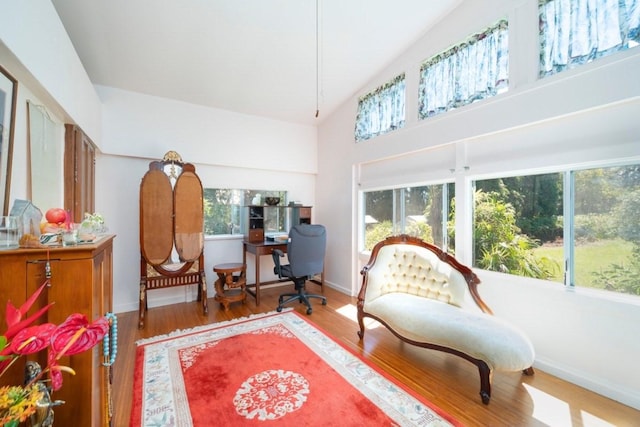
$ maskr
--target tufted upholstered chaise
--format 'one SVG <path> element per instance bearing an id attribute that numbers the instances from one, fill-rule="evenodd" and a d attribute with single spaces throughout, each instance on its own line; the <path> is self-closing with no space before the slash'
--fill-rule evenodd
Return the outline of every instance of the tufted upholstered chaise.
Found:
<path id="1" fill-rule="evenodd" d="M 519 330 L 501 319 L 494 316 L 477 292 L 478 277 L 468 268 L 438 248 L 415 237 L 402 235 L 389 237 L 375 246 L 368 263 L 362 270 L 363 281 L 358 297 L 359 338 L 363 339 L 365 330 L 363 318 L 368 317 L 375 319 L 404 341 L 417 346 L 448 352 L 463 358 L 478 366 L 481 382 L 481 397 L 484 404 L 490 403 L 492 371 L 522 371 L 529 375 L 533 374 L 534 349 L 528 338 Z"/>

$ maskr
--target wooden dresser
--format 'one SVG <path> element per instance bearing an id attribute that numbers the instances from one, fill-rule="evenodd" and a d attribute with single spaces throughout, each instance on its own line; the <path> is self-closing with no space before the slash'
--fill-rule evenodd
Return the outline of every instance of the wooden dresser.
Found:
<path id="1" fill-rule="evenodd" d="M 83 313 L 91 321 L 112 310 L 113 235 L 103 237 L 91 244 L 84 244 L 72 247 L 53 247 L 46 249 L 24 249 L 0 251 L 0 334 L 7 328 L 5 317 L 6 303 L 8 299 L 18 308 L 45 280 L 46 270 L 50 268 L 50 287 L 45 289 L 29 314 L 50 302 L 56 302 L 39 321 L 60 324 L 72 313 Z M 63 372 L 63 387 L 52 394 L 53 399 L 66 401 L 64 405 L 55 407 L 55 426 L 110 426 L 112 412 L 110 392 L 111 368 L 103 367 L 102 344 L 100 343 L 90 351 L 61 359 L 59 364 L 69 366 L 77 372 L 75 376 Z M 24 364 L 23 357 L 0 380 L 0 385 L 22 384 Z M 41 366 L 46 366 L 45 356 L 39 354 Z"/>

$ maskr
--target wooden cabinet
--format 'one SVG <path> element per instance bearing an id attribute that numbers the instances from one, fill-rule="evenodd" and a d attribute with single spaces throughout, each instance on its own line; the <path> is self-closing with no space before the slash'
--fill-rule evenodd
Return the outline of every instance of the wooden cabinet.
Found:
<path id="1" fill-rule="evenodd" d="M 245 236 L 248 241 L 255 242 L 264 240 L 264 206 L 248 206 L 248 226 L 246 231 Z"/>
<path id="2" fill-rule="evenodd" d="M 4 332 L 7 326 L 5 318 L 6 300 L 10 299 L 15 306 L 20 306 L 44 281 L 50 270 L 50 286 L 45 289 L 29 314 L 50 302 L 55 303 L 39 321 L 60 324 L 72 313 L 85 314 L 90 322 L 112 310 L 112 278 L 113 262 L 112 249 L 114 236 L 105 236 L 94 243 L 72 247 L 54 247 L 47 249 L 20 249 L 0 252 L 0 289 L 2 297 L 0 303 L 0 331 Z M 63 372 L 63 387 L 52 394 L 52 399 L 66 401 L 64 405 L 55 407 L 55 426 L 109 426 L 111 417 L 110 381 L 112 368 L 103 367 L 102 345 L 98 344 L 90 351 L 61 359 L 59 363 L 72 368 L 76 372 L 75 376 Z M 0 380 L 0 385 L 22 384 L 25 359 L 21 358 Z M 45 355 L 39 355 L 42 367 L 46 366 Z"/>
<path id="3" fill-rule="evenodd" d="M 245 207 L 246 213 L 243 218 L 246 222 L 243 225 L 245 240 L 252 242 L 263 242 L 270 234 L 288 233 L 291 227 L 295 225 L 304 223 L 311 224 L 311 207 L 307 206 L 287 206 L 251 205 Z"/>

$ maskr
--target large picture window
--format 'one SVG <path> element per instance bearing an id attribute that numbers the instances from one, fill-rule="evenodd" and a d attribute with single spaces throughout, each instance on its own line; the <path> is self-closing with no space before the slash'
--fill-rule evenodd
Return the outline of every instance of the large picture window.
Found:
<path id="1" fill-rule="evenodd" d="M 473 250 L 473 263 L 474 267 L 511 274 L 548 280 L 562 281 L 563 277 L 562 241 L 563 235 L 562 217 L 563 213 L 562 173 L 509 177 L 486 180 L 479 180 L 475 182 Z M 558 249 L 560 252 L 550 256 L 543 250 L 537 250 L 544 247 Z"/>
<path id="2" fill-rule="evenodd" d="M 391 235 L 408 234 L 417 237 L 441 247 L 445 251 L 452 236 L 453 226 L 449 226 L 450 208 L 454 199 L 454 184 L 447 184 L 407 187 L 365 192 L 364 197 L 365 210 L 363 219 L 365 232 L 364 241 L 365 250 L 371 250 L 376 243 Z"/>
<path id="3" fill-rule="evenodd" d="M 640 218 L 637 214 L 640 210 L 640 164 L 569 171 L 539 175 L 520 176 L 476 181 L 474 221 L 474 267 L 511 274 L 548 280 L 575 286 L 640 295 Z"/>
<path id="4" fill-rule="evenodd" d="M 571 284 L 636 295 L 640 295 L 640 209 L 640 165 L 624 167 L 603 168 L 575 171 L 572 175 L 575 201 L 574 214 L 574 259 Z"/>
<path id="5" fill-rule="evenodd" d="M 597 58 L 638 45 L 640 41 L 640 0 L 539 0 L 540 26 L 540 76 L 547 76 L 592 61 Z"/>

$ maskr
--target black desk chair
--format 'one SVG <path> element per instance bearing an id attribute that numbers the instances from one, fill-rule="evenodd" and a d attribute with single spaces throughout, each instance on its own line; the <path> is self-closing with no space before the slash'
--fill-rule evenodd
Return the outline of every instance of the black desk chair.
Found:
<path id="1" fill-rule="evenodd" d="M 324 226 L 315 224 L 302 224 L 293 227 L 288 235 L 290 239 L 287 246 L 288 265 L 280 265 L 280 258 L 284 256 L 283 251 L 277 249 L 273 251 L 272 255 L 274 262 L 274 272 L 279 278 L 294 281 L 296 293 L 288 293 L 280 295 L 277 311 L 281 312 L 284 305 L 292 301 L 298 300 L 307 306 L 307 314 L 312 314 L 312 307 L 308 298 L 318 298 L 322 300 L 322 305 L 328 304 L 325 296 L 305 293 L 305 281 L 315 275 L 322 273 L 324 268 L 324 260 L 326 245 L 326 231 Z"/>

